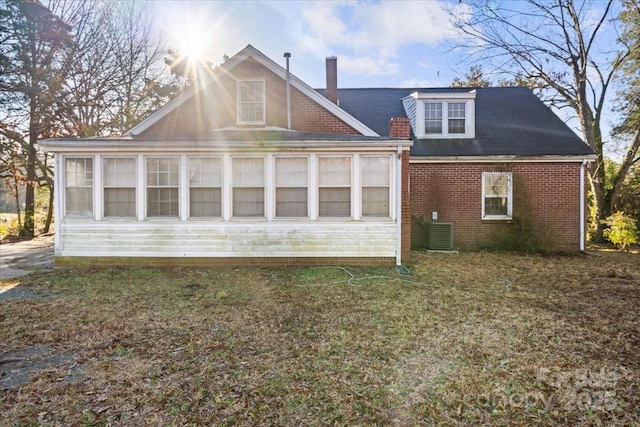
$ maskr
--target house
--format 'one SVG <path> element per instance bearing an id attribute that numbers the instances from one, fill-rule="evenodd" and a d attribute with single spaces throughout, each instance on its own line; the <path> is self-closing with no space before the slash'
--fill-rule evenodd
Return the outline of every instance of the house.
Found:
<path id="1" fill-rule="evenodd" d="M 513 199 L 520 186 L 527 191 L 535 220 L 550 228 L 558 249 L 579 250 L 584 240 L 584 165 L 594 153 L 526 88 L 465 89 L 337 89 L 336 58 L 327 58 L 327 90 L 315 90 L 253 47 L 249 45 L 189 89 L 123 135 L 118 137 L 46 140 L 40 144 L 56 156 L 56 264 L 247 265 L 400 264 L 411 254 L 412 226 L 433 220 L 454 224 L 456 246 L 473 249 L 491 243 L 493 229 L 512 223 L 516 215 Z M 414 244 L 421 245 L 421 227 L 413 226 Z"/>

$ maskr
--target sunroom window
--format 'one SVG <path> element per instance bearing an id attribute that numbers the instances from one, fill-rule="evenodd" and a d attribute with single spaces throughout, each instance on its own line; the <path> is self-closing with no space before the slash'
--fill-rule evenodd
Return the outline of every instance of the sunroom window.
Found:
<path id="1" fill-rule="evenodd" d="M 67 215 L 76 216 L 91 216 L 93 213 L 93 158 L 66 158 L 65 161 L 65 207 Z"/>
<path id="2" fill-rule="evenodd" d="M 179 214 L 179 163 L 178 158 L 147 158 L 147 217 L 177 217 Z"/>
<path id="3" fill-rule="evenodd" d="M 482 215 L 482 219 L 511 219 L 512 215 L 512 174 L 499 172 L 484 172 L 483 177 L 482 196 L 483 194 Z"/>
<path id="4" fill-rule="evenodd" d="M 319 217 L 351 217 L 351 157 L 320 157 L 318 160 L 318 183 Z"/>
<path id="5" fill-rule="evenodd" d="M 136 214 L 136 158 L 105 158 L 103 166 L 104 172 L 104 217 L 134 217 Z"/>
<path id="6" fill-rule="evenodd" d="M 232 204 L 233 214 L 234 217 L 265 217 L 264 199 L 265 187 L 265 163 L 264 158 L 258 157 L 235 157 L 232 162 L 232 196 L 233 200 Z"/>
<path id="7" fill-rule="evenodd" d="M 276 217 L 308 217 L 308 166 L 306 157 L 283 157 L 275 159 L 276 210 Z"/>
<path id="8" fill-rule="evenodd" d="M 388 217 L 390 214 L 389 204 L 390 186 L 390 158 L 387 156 L 362 156 L 360 161 L 362 170 L 361 179 L 362 192 L 361 196 L 362 200 L 362 217 Z"/>
<path id="9" fill-rule="evenodd" d="M 189 157 L 189 184 L 190 186 L 189 197 L 190 217 L 221 217 L 222 213 L 222 158 L 218 157 Z"/>
<path id="10" fill-rule="evenodd" d="M 238 124 L 245 125 L 261 125 L 265 124 L 265 80 L 240 80 L 237 84 L 237 118 Z"/>

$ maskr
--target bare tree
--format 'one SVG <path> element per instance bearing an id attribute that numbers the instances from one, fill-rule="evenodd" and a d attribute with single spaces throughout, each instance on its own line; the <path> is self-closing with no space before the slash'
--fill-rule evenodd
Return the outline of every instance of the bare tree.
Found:
<path id="1" fill-rule="evenodd" d="M 500 2 L 479 0 L 470 2 L 470 13 L 454 17 L 458 29 L 473 41 L 475 60 L 482 63 L 490 62 L 506 73 L 520 74 L 543 83 L 545 88 L 543 100 L 557 108 L 572 108 L 580 124 L 584 140 L 598 155 L 597 161 L 591 164 L 589 172 L 597 212 L 596 219 L 598 227 L 595 240 L 602 240 L 604 227 L 603 221 L 611 212 L 611 201 L 616 198 L 616 189 L 607 189 L 605 185 L 604 144 L 601 125 L 612 81 L 636 48 L 621 43 L 615 44 L 609 36 L 616 17 L 614 0 L 591 3 L 587 1 L 567 0 L 512 2 Z"/>

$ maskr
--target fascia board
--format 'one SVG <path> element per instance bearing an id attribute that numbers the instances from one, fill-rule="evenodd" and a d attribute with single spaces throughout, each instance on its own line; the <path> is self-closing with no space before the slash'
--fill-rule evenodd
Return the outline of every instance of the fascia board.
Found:
<path id="1" fill-rule="evenodd" d="M 115 141 L 104 141 L 52 140 L 44 141 L 40 144 L 48 152 L 82 152 L 91 153 L 106 152 L 131 153 L 135 152 L 140 153 L 153 151 L 174 152 L 182 153 L 189 152 L 221 152 L 244 151 L 248 150 L 273 152 L 279 149 L 291 149 L 303 151 L 323 150 L 346 151 L 383 151 L 396 150 L 400 146 L 405 152 L 412 146 L 412 140 L 396 140 L 390 139 L 377 141 L 346 141 L 324 140 L 311 141 L 307 140 L 285 141 L 153 141 L 133 142 L 129 140 Z"/>
<path id="2" fill-rule="evenodd" d="M 517 163 L 530 162 L 541 163 L 564 162 L 581 162 L 586 161 L 591 162 L 597 159 L 597 155 L 590 155 L 576 156 L 578 155 L 564 156 L 560 155 L 556 156 L 551 155 L 549 156 L 463 156 L 411 157 L 409 162 L 414 164 L 425 163 L 487 163 L 506 162 Z"/>

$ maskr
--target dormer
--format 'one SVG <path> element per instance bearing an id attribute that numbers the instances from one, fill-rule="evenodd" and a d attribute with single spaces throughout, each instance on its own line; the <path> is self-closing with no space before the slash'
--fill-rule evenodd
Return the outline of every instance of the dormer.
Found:
<path id="1" fill-rule="evenodd" d="M 475 102 L 476 90 L 462 92 L 458 91 L 444 92 L 415 92 L 402 99 L 405 111 L 411 122 L 412 130 L 416 138 L 421 139 L 470 139 L 475 137 Z"/>

